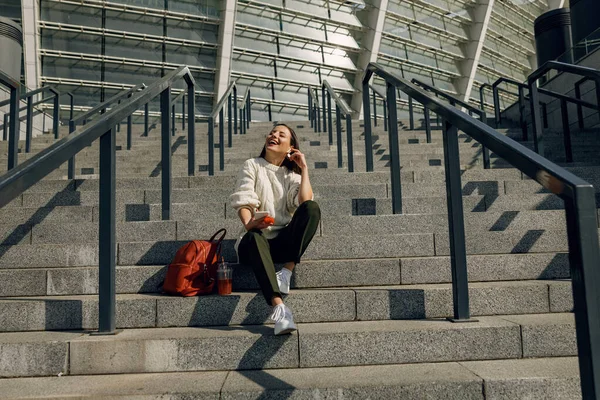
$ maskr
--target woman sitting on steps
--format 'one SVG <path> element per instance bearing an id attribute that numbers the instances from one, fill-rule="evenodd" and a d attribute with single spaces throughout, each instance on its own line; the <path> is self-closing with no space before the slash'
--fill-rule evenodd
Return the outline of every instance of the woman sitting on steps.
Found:
<path id="1" fill-rule="evenodd" d="M 283 304 L 282 295 L 289 293 L 292 270 L 299 261 L 316 232 L 320 219 L 320 210 L 318 204 L 313 201 L 313 193 L 309 178 L 308 169 L 304 154 L 300 152 L 297 137 L 293 129 L 283 123 L 275 126 L 267 136 L 263 149 L 259 157 L 246 160 L 239 175 L 235 192 L 230 196 L 231 205 L 236 210 L 241 221 L 244 226 L 235 245 L 239 261 L 252 267 L 267 303 L 274 307 L 270 317 L 275 323 L 275 335 L 290 333 L 296 329 L 291 310 Z M 284 263 L 282 270 L 276 273 L 274 263 Z M 255 216 L 256 211 L 267 212 L 268 217 Z"/>

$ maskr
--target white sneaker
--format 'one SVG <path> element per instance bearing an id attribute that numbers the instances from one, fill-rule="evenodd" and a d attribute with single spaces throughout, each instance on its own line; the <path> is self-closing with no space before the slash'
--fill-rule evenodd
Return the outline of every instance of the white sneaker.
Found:
<path id="1" fill-rule="evenodd" d="M 292 271 L 286 268 L 282 268 L 281 270 L 276 273 L 277 281 L 279 289 L 282 294 L 289 294 L 290 288 L 290 284 L 292 275 Z"/>
<path id="2" fill-rule="evenodd" d="M 294 322 L 291 310 L 286 306 L 282 303 L 274 307 L 272 313 L 269 318 L 275 322 L 274 333 L 275 335 L 279 335 L 288 334 L 296 330 L 297 328 Z"/>

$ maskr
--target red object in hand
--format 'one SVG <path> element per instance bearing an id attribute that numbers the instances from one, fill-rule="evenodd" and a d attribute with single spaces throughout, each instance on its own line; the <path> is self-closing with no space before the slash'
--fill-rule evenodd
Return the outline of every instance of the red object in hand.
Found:
<path id="1" fill-rule="evenodd" d="M 265 216 L 267 217 L 264 217 L 263 221 L 267 224 L 269 225 L 273 225 L 275 221 L 273 217 L 269 216 Z"/>

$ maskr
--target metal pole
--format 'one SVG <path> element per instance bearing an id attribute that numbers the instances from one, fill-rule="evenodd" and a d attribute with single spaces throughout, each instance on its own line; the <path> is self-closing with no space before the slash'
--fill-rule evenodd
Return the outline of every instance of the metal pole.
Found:
<path id="1" fill-rule="evenodd" d="M 385 99 L 383 102 L 384 126 L 384 131 L 388 131 L 388 121 L 389 123 L 387 112 L 388 114 L 387 107 L 387 102 Z"/>
<path id="2" fill-rule="evenodd" d="M 325 85 L 322 85 L 322 98 L 323 106 L 322 104 L 323 124 L 323 132 L 327 132 L 327 120 L 325 99 L 326 97 L 326 92 Z"/>
<path id="3" fill-rule="evenodd" d="M 523 141 L 527 141 L 528 136 L 527 127 L 527 123 L 525 119 L 525 98 L 523 85 L 518 87 L 519 101 L 519 120 L 522 132 L 522 139 Z"/>
<path id="4" fill-rule="evenodd" d="M 231 92 L 228 97 L 228 111 L 227 115 L 228 119 L 228 148 L 232 148 L 232 134 L 233 128 L 232 119 L 232 97 Z"/>
<path id="5" fill-rule="evenodd" d="M 29 96 L 27 99 L 27 105 L 26 116 L 27 120 L 26 127 L 26 143 L 25 152 L 28 153 L 31 151 L 32 132 L 33 126 L 33 96 Z"/>
<path id="6" fill-rule="evenodd" d="M 268 119 L 270 123 L 272 120 L 272 108 L 270 102 L 267 107 L 268 107 Z"/>
<path id="7" fill-rule="evenodd" d="M 578 125 L 579 129 L 582 130 L 584 129 L 583 109 L 581 104 L 577 104 L 576 107 L 577 107 Z M 579 82 L 575 84 L 575 97 L 579 100 L 581 100 L 581 91 Z"/>
<path id="8" fill-rule="evenodd" d="M 543 124 L 543 128 L 546 129 L 548 128 L 548 121 L 547 104 L 545 103 L 541 103 L 542 115 Z"/>
<path id="9" fill-rule="evenodd" d="M 246 102 L 246 128 L 250 128 L 251 116 L 250 95 L 250 90 L 248 90 L 248 96 Z M 244 133 L 248 132 L 246 131 L 246 129 Z"/>
<path id="10" fill-rule="evenodd" d="M 68 160 L 68 165 L 67 169 L 68 175 L 68 179 L 75 179 L 75 155 Z M 74 120 L 70 120 L 69 123 L 69 132 L 70 134 L 76 130 L 76 125 Z"/>
<path id="11" fill-rule="evenodd" d="M 462 195 L 462 191 L 459 148 L 458 143 L 458 128 L 443 120 L 443 141 L 448 215 L 450 250 L 452 279 L 453 305 L 454 312 L 451 321 L 456 322 L 470 319 L 468 284 L 467 266 Z"/>
<path id="12" fill-rule="evenodd" d="M 161 120 L 161 157 L 162 193 L 162 220 L 170 220 L 171 214 L 171 196 L 172 192 L 171 171 L 172 158 L 171 157 L 171 138 L 170 129 L 171 117 L 170 113 L 172 108 L 171 101 L 171 87 L 169 86 L 160 94 Z"/>
<path id="13" fill-rule="evenodd" d="M 596 79 L 595 82 L 596 100 L 598 109 L 599 117 L 600 115 L 600 79 Z"/>
<path id="14" fill-rule="evenodd" d="M 532 129 L 534 145 L 534 151 L 543 157 L 544 157 L 544 149 L 543 136 L 542 123 L 540 115 L 539 104 L 539 95 L 536 81 L 534 81 L 529 83 L 530 103 L 531 111 Z"/>
<path id="15" fill-rule="evenodd" d="M 576 327 L 576 333 L 582 395 L 582 399 L 596 399 L 600 394 L 600 329 L 600 302 L 597 294 L 598 282 L 600 282 L 600 271 L 597 267 L 600 254 L 598 243 L 598 237 L 595 194 L 592 185 L 576 187 L 572 198 L 565 199 L 565 205 L 569 251 L 569 262 L 572 280 L 572 289 Z"/>
<path id="16" fill-rule="evenodd" d="M 307 91 L 308 95 L 308 107 L 309 113 L 308 111 L 309 116 L 310 126 L 311 128 L 314 127 L 313 117 L 312 112 L 313 114 L 312 99 L 311 92 L 311 88 L 309 87 Z"/>
<path id="17" fill-rule="evenodd" d="M 387 83 L 387 101 L 389 110 L 388 110 L 390 121 L 391 121 L 388 135 L 389 141 L 390 162 L 392 201 L 393 214 L 402 214 L 401 176 L 400 169 L 400 160 L 398 136 L 396 87 L 389 83 Z"/>
<path id="18" fill-rule="evenodd" d="M 71 94 L 69 94 L 70 98 L 70 109 L 69 120 L 71 120 L 73 119 L 74 109 L 74 96 Z"/>
<path id="19" fill-rule="evenodd" d="M 329 146 L 333 145 L 333 123 L 332 108 L 331 99 L 331 95 L 328 91 L 327 96 L 327 112 L 329 117 L 328 120 L 328 132 Z"/>
<path id="20" fill-rule="evenodd" d="M 363 82 L 362 92 L 363 100 L 363 112 L 364 124 L 365 146 L 366 168 L 366 172 L 373 172 L 373 153 L 372 132 L 369 100 L 369 89 L 368 82 Z M 390 122 L 391 120 L 391 114 L 390 116 Z"/>
<path id="21" fill-rule="evenodd" d="M 8 139 L 8 127 L 9 113 L 5 113 L 4 115 L 3 130 L 3 141 L 7 141 Z"/>
<path id="22" fill-rule="evenodd" d="M 187 97 L 188 101 L 188 164 L 188 176 L 195 176 L 195 119 L 195 86 L 188 83 L 188 93 Z"/>
<path id="23" fill-rule="evenodd" d="M 8 171 L 16 167 L 18 162 L 18 150 L 19 128 L 19 91 L 18 87 L 12 88 L 11 86 L 10 91 L 9 127 L 8 140 Z"/>
<path id="24" fill-rule="evenodd" d="M 129 115 L 127 118 L 127 134 L 126 138 L 127 144 L 126 142 L 127 150 L 131 150 L 132 146 L 132 115 Z"/>
<path id="25" fill-rule="evenodd" d="M 569 123 L 568 111 L 568 107 L 567 103 L 565 99 L 560 99 L 561 108 L 561 112 L 563 131 L 563 136 L 565 151 L 566 162 L 568 163 L 573 162 L 572 148 L 571 141 L 571 137 Z"/>
<path id="26" fill-rule="evenodd" d="M 484 165 L 484 169 L 489 169 L 491 168 L 490 157 L 489 149 L 486 147 L 482 145 L 483 161 Z M 485 112 L 481 112 L 480 119 L 481 117 L 481 122 L 487 125 L 487 116 Z"/>
<path id="27" fill-rule="evenodd" d="M 373 115 L 374 113 L 373 120 L 373 124 L 374 126 L 378 126 L 377 123 L 377 115 L 376 98 L 376 94 L 374 90 L 373 91 Z"/>
<path id="28" fill-rule="evenodd" d="M 242 113 L 242 134 L 246 134 L 247 124 L 247 110 L 245 106 L 241 111 Z"/>
<path id="29" fill-rule="evenodd" d="M 238 123 L 238 118 L 237 113 L 238 115 L 237 98 L 237 88 L 235 85 L 233 88 L 233 116 L 234 126 L 233 133 L 238 135 L 238 131 L 237 127 Z"/>
<path id="30" fill-rule="evenodd" d="M 427 143 L 431 143 L 431 130 L 430 115 L 428 107 L 424 106 L 424 117 L 425 123 L 426 139 Z"/>
<path id="31" fill-rule="evenodd" d="M 53 123 L 53 127 L 55 139 L 58 139 L 59 135 L 60 112 L 60 105 L 59 103 L 60 97 L 59 95 L 55 93 L 54 102 L 53 119 L 54 117 Z"/>
<path id="32" fill-rule="evenodd" d="M 318 104 L 318 103 L 315 105 L 316 109 L 316 114 L 317 126 L 317 130 L 320 134 L 321 130 L 321 123 L 320 108 Z M 318 102 L 318 99 L 317 100 Z"/>
<path id="33" fill-rule="evenodd" d="M 147 137 L 149 132 L 149 105 L 147 102 L 144 106 L 144 136 Z"/>
<path id="34" fill-rule="evenodd" d="M 116 328 L 116 222 L 116 133 L 114 127 L 100 137 L 100 158 L 99 162 L 100 170 L 99 195 L 99 285 L 98 291 L 99 295 L 99 334 L 116 334 Z"/>
<path id="35" fill-rule="evenodd" d="M 497 86 L 493 86 L 493 99 L 494 103 L 495 119 L 496 126 L 501 123 L 500 105 L 498 88 Z"/>
<path id="36" fill-rule="evenodd" d="M 410 130 L 414 130 L 414 112 L 413 101 L 412 97 L 409 97 L 409 128 Z M 395 122 L 390 118 L 391 121 L 390 124 Z"/>
<path id="37" fill-rule="evenodd" d="M 220 156 L 219 165 L 219 169 L 220 171 L 224 171 L 224 109 L 221 109 L 219 113 L 219 158 Z"/>
<path id="38" fill-rule="evenodd" d="M 352 129 L 352 125 L 351 114 L 347 114 L 349 115 L 346 115 L 347 147 L 348 167 L 348 172 L 354 172 L 353 159 L 353 148 Z"/>
<path id="39" fill-rule="evenodd" d="M 186 116 L 185 109 L 186 97 L 185 93 L 182 97 L 182 130 L 185 130 L 185 124 Z"/>
<path id="40" fill-rule="evenodd" d="M 172 111 L 171 116 L 172 120 L 171 125 L 171 132 L 172 136 L 175 136 L 175 124 L 176 120 L 175 115 L 175 104 L 172 104 L 171 109 Z"/>
<path id="41" fill-rule="evenodd" d="M 336 130 L 337 148 L 338 164 L 338 168 L 342 168 L 343 166 L 342 138 L 341 129 L 342 129 L 341 124 L 341 112 L 339 107 L 336 103 Z"/>
<path id="42" fill-rule="evenodd" d="M 208 159 L 209 157 L 208 164 L 208 170 L 209 176 L 214 176 L 214 120 L 212 116 L 208 118 Z M 241 111 L 240 116 L 241 118 Z M 241 130 L 241 125 L 240 128 Z"/>

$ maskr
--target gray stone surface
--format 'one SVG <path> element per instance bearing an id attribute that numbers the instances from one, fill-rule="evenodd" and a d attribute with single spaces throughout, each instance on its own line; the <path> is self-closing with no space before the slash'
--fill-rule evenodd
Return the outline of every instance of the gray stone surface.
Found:
<path id="1" fill-rule="evenodd" d="M 211 371 L 207 372 L 195 372 L 156 374 L 99 375 L 95 376 L 70 376 L 14 379 L 7 379 L 2 382 L 3 394 L 9 398 L 48 399 L 55 399 L 74 398 L 156 400 L 168 396 L 169 400 L 182 400 L 186 399 L 205 400 L 220 400 L 219 393 L 228 373 L 223 371 Z"/>
<path id="2" fill-rule="evenodd" d="M 274 336 L 272 326 L 239 327 L 211 328 L 167 328 L 148 330 L 128 329 L 115 336 L 100 337 L 86 336 L 70 342 L 70 374 L 87 374 L 168 372 L 202 370 L 289 368 L 298 367 L 298 334 Z"/>
<path id="3" fill-rule="evenodd" d="M 568 357 L 564 358 L 553 358 L 463 362 L 459 364 L 484 379 L 484 383 L 486 399 L 508 400 L 519 399 L 581 399 L 581 394 L 578 361 L 576 357 Z"/>
<path id="4" fill-rule="evenodd" d="M 30 245 L 8 246 L 0 246 L 0 269 L 7 268 L 35 268 L 65 266 L 86 266 L 98 264 L 98 253 L 97 244 L 65 245 L 67 244 L 55 245 L 49 244 L 47 245 Z"/>
<path id="5" fill-rule="evenodd" d="M 83 329 L 95 329 L 98 325 L 98 301 L 97 296 L 66 296 L 54 297 L 41 297 L 13 298 L 0 300 L 0 331 L 6 332 L 19 331 Z M 116 326 L 122 328 L 154 327 L 156 323 L 156 299 L 149 296 L 144 297 L 133 295 L 118 295 L 116 305 Z"/>
<path id="6" fill-rule="evenodd" d="M 472 255 L 467 257 L 468 276 L 470 281 L 492 281 L 546 279 L 560 279 L 569 277 L 569 269 L 568 254 L 562 253 L 544 253 L 540 254 L 510 254 L 488 255 Z M 401 258 L 401 270 L 402 284 L 438 283 L 451 282 L 450 257 L 420 257 L 418 258 Z"/>
<path id="7" fill-rule="evenodd" d="M 177 240 L 199 240 L 197 239 L 208 240 L 216 232 L 220 229 L 225 228 L 227 231 L 226 239 L 230 239 L 235 240 L 241 228 L 243 227 L 240 220 L 231 219 L 225 220 L 221 218 L 217 219 L 205 214 L 201 214 L 196 216 L 196 220 L 193 221 L 187 220 L 177 222 Z"/>
<path id="8" fill-rule="evenodd" d="M 404 235 L 370 236 L 343 236 L 339 235 L 332 237 L 315 237 L 306 251 L 304 257 L 308 259 L 361 258 L 419 256 L 433 255 L 434 251 L 433 246 L 433 235 L 427 234 L 420 234 L 418 235 Z"/>
<path id="9" fill-rule="evenodd" d="M 238 371 L 229 373 L 222 390 L 222 399 L 233 400 L 241 400 L 263 398 L 303 400 L 325 399 L 411 399 L 415 398 L 482 399 L 481 386 L 481 379 L 456 363 L 441 364 L 395 365 L 328 368 L 281 369 L 265 371 Z"/>
<path id="10" fill-rule="evenodd" d="M 66 374 L 69 370 L 69 346 L 68 341 L 82 335 L 77 333 L 40 332 L 32 333 L 21 332 L 17 333 L 0 333 L 0 377 L 4 378 L 9 377 L 56 375 L 60 373 Z M 4 380 L 0 384 L 4 391 Z"/>
<path id="11" fill-rule="evenodd" d="M 13 269 L 9 270 L 0 270 L 0 297 L 11 296 L 27 296 L 46 295 L 46 270 L 40 269 L 28 269 L 24 270 L 18 269 Z"/>
<path id="12" fill-rule="evenodd" d="M 0 226 L 0 245 L 7 245 L 30 244 L 31 242 L 31 225 L 27 224 L 13 225 L 9 225 L 2 223 Z"/>
<path id="13" fill-rule="evenodd" d="M 521 325 L 523 345 L 523 357 L 546 357 L 569 356 L 577 355 L 577 351 L 575 331 L 574 318 L 572 314 L 538 314 L 540 315 L 517 316 L 506 316 L 504 319 Z"/>
<path id="14" fill-rule="evenodd" d="M 549 290 L 550 312 L 572 312 L 574 308 L 573 297 L 573 292 L 572 283 L 569 279 L 564 281 L 557 281 L 549 282 Z"/>
<path id="15" fill-rule="evenodd" d="M 344 323 L 300 324 L 300 362 L 302 367 L 313 367 L 426 362 L 511 358 L 520 357 L 521 353 L 520 333 L 519 326 L 495 317 L 480 317 L 479 322 L 464 324 L 455 324 L 445 321 L 372 321 Z"/>
<path id="16" fill-rule="evenodd" d="M 304 261 L 295 267 L 292 282 L 292 288 L 307 288 L 374 285 L 382 285 L 400 283 L 400 278 L 399 261 L 396 259 L 357 259 L 355 260 L 340 260 Z"/>
<path id="17" fill-rule="evenodd" d="M 206 216 L 221 217 L 226 218 L 225 209 L 229 206 L 224 202 L 181 203 L 172 203 L 171 220 L 180 221 L 186 221 L 203 220 Z M 149 220 L 162 220 L 162 204 L 149 204 L 149 211 L 148 209 Z M 236 212 L 230 208 L 232 214 Z"/>
<path id="18" fill-rule="evenodd" d="M 356 289 L 357 299 L 357 320 L 406 319 L 415 319 L 449 317 L 453 316 L 452 301 L 452 289 L 450 284 L 439 284 L 437 285 L 417 285 Z M 548 289 L 546 284 L 535 282 L 491 282 L 489 283 L 470 283 L 469 288 L 470 311 L 473 316 L 487 315 L 524 314 L 548 312 Z"/>
<path id="19" fill-rule="evenodd" d="M 234 292 L 230 295 L 225 296 L 213 295 L 186 298 L 166 296 L 157 297 L 157 325 L 161 327 L 182 326 L 253 325 L 267 323 L 271 310 L 261 293 L 251 292 L 252 293 Z M 356 311 L 354 291 L 348 290 L 294 290 L 286 300 L 286 305 L 292 310 L 295 322 L 348 321 L 354 320 Z"/>
<path id="20" fill-rule="evenodd" d="M 92 207 L 86 206 L 81 206 L 77 207 L 71 206 L 66 207 L 35 207 L 31 208 L 21 207 L 12 207 L 0 209 L 0 222 L 8 224 L 36 224 L 45 221 L 92 222 Z"/>
<path id="21" fill-rule="evenodd" d="M 492 211 L 508 211 L 531 210 L 560 210 L 564 209 L 564 201 L 555 195 L 549 194 L 537 194 L 525 195 L 513 194 L 515 195 L 493 196 L 486 197 L 486 209 Z"/>

